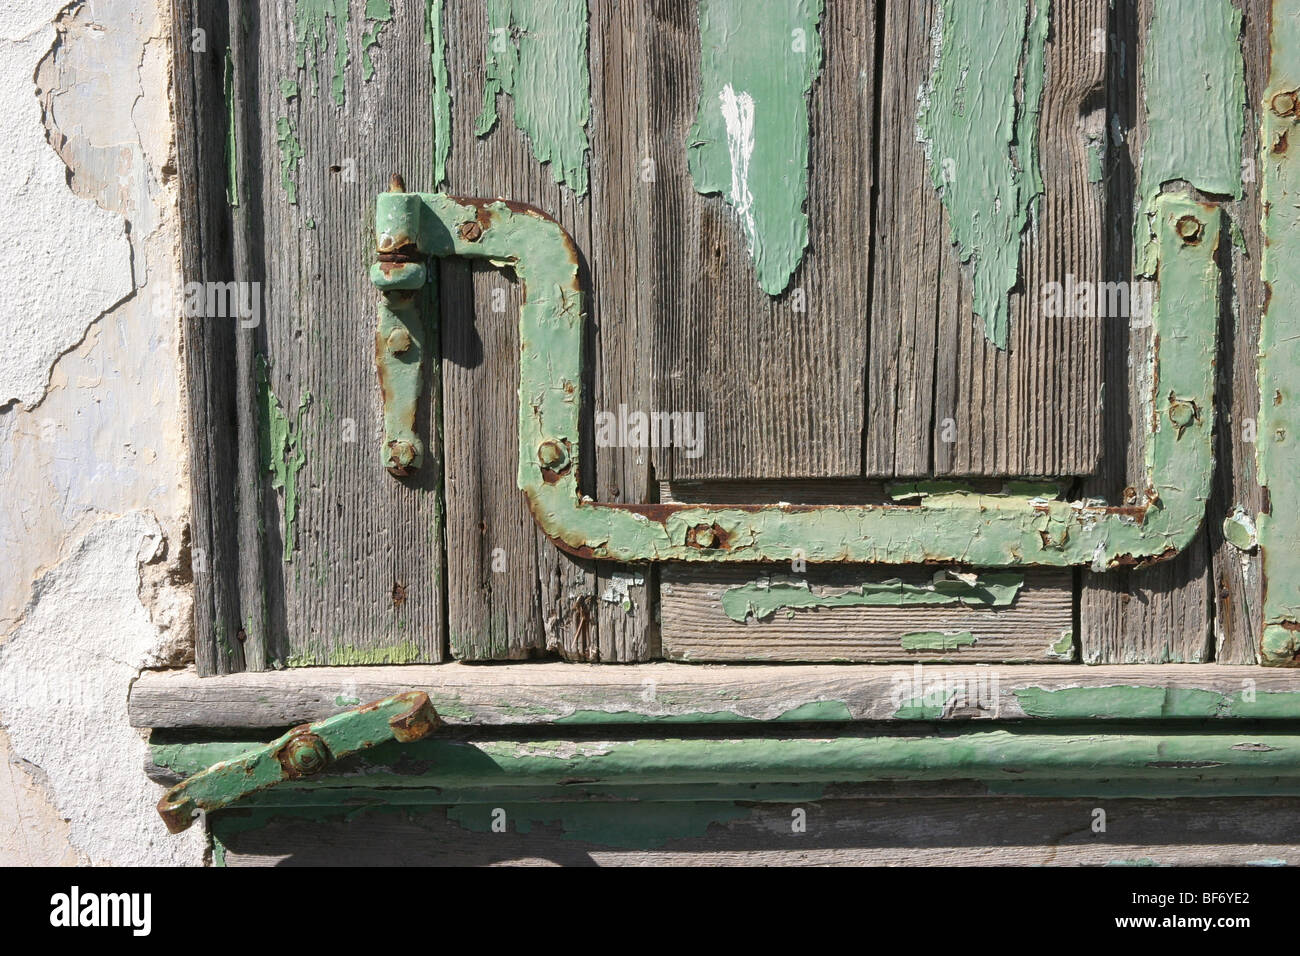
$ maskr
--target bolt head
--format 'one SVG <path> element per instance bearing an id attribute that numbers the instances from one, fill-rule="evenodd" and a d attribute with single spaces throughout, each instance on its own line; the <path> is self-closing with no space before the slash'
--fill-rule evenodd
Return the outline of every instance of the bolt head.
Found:
<path id="1" fill-rule="evenodd" d="M 411 442 L 399 440 L 393 440 L 389 445 L 390 457 L 396 464 L 402 467 L 407 467 L 414 461 L 415 455 L 415 447 Z"/>
<path id="2" fill-rule="evenodd" d="M 1272 98 L 1271 107 L 1275 113 L 1281 116 L 1290 116 L 1295 114 L 1298 105 L 1296 92 L 1286 91 L 1277 94 Z"/>
<path id="3" fill-rule="evenodd" d="M 472 221 L 461 224 L 458 231 L 461 239 L 468 242 L 477 242 L 481 237 L 483 231 L 481 225 L 476 221 Z"/>
<path id="4" fill-rule="evenodd" d="M 538 450 L 538 460 L 544 468 L 554 471 L 562 468 L 568 459 L 568 453 L 563 443 L 555 439 L 547 439 L 540 444 Z"/>
<path id="5" fill-rule="evenodd" d="M 1185 243 L 1192 244 L 1200 241 L 1203 234 L 1204 227 L 1200 220 L 1190 214 L 1177 220 L 1176 228 L 1179 235 Z"/>
<path id="6" fill-rule="evenodd" d="M 1170 420 L 1181 429 L 1188 427 L 1196 420 L 1196 407 L 1193 402 L 1183 401 L 1175 401 L 1170 404 L 1168 412 Z"/>
<path id="7" fill-rule="evenodd" d="M 393 330 L 389 335 L 387 339 L 387 347 L 390 352 L 394 354 L 400 354 L 408 350 L 411 345 L 411 338 L 409 332 L 404 328 L 399 327 Z"/>
<path id="8" fill-rule="evenodd" d="M 290 777 L 310 776 L 320 772 L 328 765 L 330 759 L 329 751 L 322 739 L 311 733 L 305 733 L 293 739 L 279 752 L 278 757 L 282 767 Z"/>
<path id="9" fill-rule="evenodd" d="M 716 533 L 712 526 L 703 524 L 693 527 L 693 541 L 696 547 L 704 549 L 712 549 L 717 547 L 718 543 L 718 538 Z"/>

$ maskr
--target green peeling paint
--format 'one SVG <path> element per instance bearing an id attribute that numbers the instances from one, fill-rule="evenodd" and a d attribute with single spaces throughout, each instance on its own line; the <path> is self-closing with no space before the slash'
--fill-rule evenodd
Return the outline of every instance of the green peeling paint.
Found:
<path id="1" fill-rule="evenodd" d="M 257 363 L 258 404 L 259 412 L 259 447 L 261 467 L 272 475 L 272 488 L 283 492 L 283 561 L 291 562 L 296 543 L 295 527 L 298 502 L 298 475 L 305 462 L 305 451 L 303 439 L 303 415 L 311 400 L 310 392 L 304 392 L 298 407 L 295 421 L 291 423 L 280 402 L 271 390 L 267 362 L 259 355 Z"/>
<path id="2" fill-rule="evenodd" d="M 823 0 L 772 0 L 759 6 L 744 0 L 701 0 L 699 16 L 701 55 L 699 102 L 695 121 L 687 135 L 688 164 L 698 193 L 722 193 L 735 211 L 745 234 L 759 285 L 769 295 L 779 295 L 787 287 L 809 241 L 808 217 L 804 207 L 808 189 L 809 135 L 809 93 L 823 63 L 819 23 L 823 10 Z"/>
<path id="3" fill-rule="evenodd" d="M 773 577 L 725 590 L 720 598 L 723 610 L 730 619 L 742 623 L 751 615 L 759 621 L 770 618 L 777 610 L 874 606 L 942 605 L 960 604 L 968 606 L 1003 607 L 1012 605 L 1023 584 L 1023 576 L 1015 573 L 959 576 L 940 571 L 929 585 L 908 584 L 896 579 L 878 582 L 866 582 L 859 586 L 816 593 L 805 579 Z"/>
<path id="4" fill-rule="evenodd" d="M 1098 731 L 1094 724 L 1054 727 L 1012 726 L 994 730 L 955 728 L 899 729 L 897 733 L 778 738 L 769 736 L 589 739 L 455 739 L 437 735 L 406 744 L 383 743 L 355 755 L 346 775 L 329 773 L 283 784 L 247 799 L 243 806 L 297 806 L 363 799 L 368 793 L 387 803 L 425 804 L 500 801 L 493 806 L 572 794 L 574 781 L 581 780 L 583 795 L 635 795 L 649 799 L 654 792 L 683 794 L 708 788 L 720 798 L 755 799 L 755 785 L 816 788 L 834 784 L 903 781 L 977 781 L 991 793 L 1055 795 L 1280 795 L 1300 792 L 1300 738 L 1290 734 L 1258 731 L 1128 733 Z M 181 773 L 193 773 L 261 746 L 244 742 L 152 744 L 154 763 Z"/>
<path id="5" fill-rule="evenodd" d="M 952 632 L 925 631 L 903 634 L 900 640 L 901 646 L 904 650 L 915 651 L 951 651 L 976 644 L 976 638 L 969 632 Z"/>
<path id="6" fill-rule="evenodd" d="M 933 184 L 948 212 L 958 256 L 972 268 L 974 313 L 984 320 L 986 337 L 1001 349 L 1008 344 L 1009 294 L 1018 282 L 1022 236 L 1030 222 L 1044 188 L 1039 168 L 1038 126 L 1045 75 L 1045 51 L 1050 19 L 1050 0 L 988 0 L 974 5 L 966 0 L 941 0 L 933 72 L 919 93 L 918 139 L 924 147 Z"/>
<path id="7" fill-rule="evenodd" d="M 376 236 L 411 238 L 423 255 L 483 259 L 513 268 L 525 292 L 519 319 L 519 455 L 517 481 L 541 530 L 561 548 L 583 558 L 617 561 L 876 563 L 889 564 L 948 563 L 987 568 L 1087 566 L 1098 571 L 1167 559 L 1186 547 L 1201 526 L 1213 478 L 1212 443 L 1220 281 L 1216 258 L 1224 218 L 1217 207 L 1172 194 L 1157 200 L 1160 266 L 1151 316 L 1154 343 L 1146 357 L 1152 415 L 1146 417 L 1144 473 L 1133 483 L 1142 490 L 1141 506 L 1109 508 L 1097 500 L 1067 501 L 963 491 L 925 496 L 916 504 L 822 506 L 777 504 L 747 506 L 668 504 L 625 506 L 592 501 L 580 492 L 584 310 L 576 247 L 560 225 L 539 211 L 513 209 L 501 201 L 461 201 L 444 194 L 385 193 L 377 197 Z M 1179 237 L 1177 225 L 1191 217 L 1202 225 L 1194 242 Z"/>
<path id="8" fill-rule="evenodd" d="M 502 93 L 513 97 L 515 126 L 528 135 L 535 158 L 541 163 L 549 163 L 556 183 L 567 183 L 578 196 L 588 192 L 586 157 L 589 147 L 586 129 L 590 114 L 588 66 L 588 0 L 488 0 L 488 30 L 483 109 L 474 131 L 482 137 L 492 130 L 498 120 L 496 97 Z"/>
<path id="9" fill-rule="evenodd" d="M 359 647 L 348 645 L 326 648 L 308 648 L 291 655 L 285 664 L 289 667 L 330 666 L 364 666 L 390 664 L 406 664 L 419 662 L 425 658 L 419 647 L 411 640 L 389 646 Z"/>
<path id="10" fill-rule="evenodd" d="M 1296 373 L 1300 366 L 1300 274 L 1295 266 L 1300 259 L 1300 167 L 1295 158 L 1300 149 L 1300 93 L 1300 19 L 1291 5 L 1278 4 L 1273 15 L 1271 69 L 1262 109 L 1261 145 L 1263 228 L 1262 276 L 1266 289 L 1264 313 L 1261 318 L 1259 354 L 1260 409 L 1256 453 L 1259 480 L 1267 503 L 1255 523 L 1262 560 L 1264 627 L 1261 642 L 1261 662 L 1274 665 L 1300 665 L 1300 488 L 1300 385 Z"/>
<path id="11" fill-rule="evenodd" d="M 296 127 L 292 119 L 286 116 L 278 118 L 276 124 L 278 145 L 280 153 L 281 177 L 281 185 L 290 204 L 297 205 L 297 185 L 295 177 L 299 163 L 305 154 L 296 134 Z"/>
<path id="12" fill-rule="evenodd" d="M 433 78 L 433 88 L 431 92 L 431 119 L 434 135 L 434 184 L 439 185 L 446 180 L 446 166 L 450 150 L 451 112 L 450 84 L 446 56 L 446 41 L 443 22 L 444 14 L 444 0 L 425 0 L 424 39 L 429 48 L 431 73 Z"/>
<path id="13" fill-rule="evenodd" d="M 284 79 L 280 81 L 280 90 L 283 97 L 286 101 L 290 101 L 298 96 L 300 91 L 298 82 L 294 80 Z"/>
<path id="14" fill-rule="evenodd" d="M 1225 717 L 1255 719 L 1300 719 L 1300 692 L 1274 692 L 1242 691 L 1232 694 L 1202 689 L 1172 687 L 1124 685 L 1120 686 L 1063 688 L 1052 690 L 1034 687 L 1017 689 L 1014 693 L 1022 710 L 1029 717 L 1060 719 L 1136 719 L 1169 718 L 1204 719 Z"/>
<path id="15" fill-rule="evenodd" d="M 1139 274 L 1153 275 L 1154 251 L 1150 218 L 1155 214 L 1153 202 L 1167 183 L 1182 181 L 1205 193 L 1240 198 L 1242 194 L 1241 158 L 1245 100 L 1244 66 L 1240 42 L 1243 14 L 1228 0 L 1156 0 L 1146 39 L 1142 73 L 1146 118 L 1146 137 L 1143 144 L 1134 249 Z"/>
<path id="16" fill-rule="evenodd" d="M 295 0 L 293 17 L 295 46 L 295 65 L 299 71 L 309 71 L 314 79 L 313 94 L 319 89 L 321 80 L 318 59 L 332 45 L 333 55 L 329 73 L 329 85 L 332 98 L 339 107 L 345 104 L 345 73 L 351 59 L 348 35 L 352 4 L 351 0 Z M 367 82 L 375 73 L 371 50 L 378 42 L 382 29 L 393 20 L 393 9 L 390 0 L 364 0 L 361 45 L 362 76 Z"/>
<path id="17" fill-rule="evenodd" d="M 373 75 L 375 70 L 370 51 L 377 43 L 383 28 L 394 19 L 390 0 L 366 0 L 365 9 L 366 24 L 362 36 L 362 71 L 363 79 L 368 81 Z"/>
<path id="18" fill-rule="evenodd" d="M 1073 630 L 1068 629 L 1061 632 L 1060 639 L 1048 647 L 1048 656 L 1059 661 L 1074 661 L 1076 656 Z"/>
<path id="19" fill-rule="evenodd" d="M 227 126 L 226 151 L 227 184 L 226 189 L 228 204 L 232 207 L 239 207 L 238 161 L 239 157 L 237 126 L 237 115 L 234 88 L 234 66 L 231 48 L 226 49 L 224 65 L 224 93 L 226 104 L 226 120 Z"/>

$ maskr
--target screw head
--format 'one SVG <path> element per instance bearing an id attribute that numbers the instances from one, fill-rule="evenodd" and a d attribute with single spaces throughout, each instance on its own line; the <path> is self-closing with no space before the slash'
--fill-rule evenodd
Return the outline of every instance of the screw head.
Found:
<path id="1" fill-rule="evenodd" d="M 288 742 L 277 755 L 283 769 L 291 777 L 309 776 L 321 772 L 330 762 L 330 753 L 323 740 L 313 733 L 303 733 Z"/>
<path id="2" fill-rule="evenodd" d="M 568 462 L 568 452 L 563 443 L 555 439 L 547 439 L 540 444 L 538 450 L 538 459 L 543 467 L 552 471 L 559 471 Z"/>
<path id="3" fill-rule="evenodd" d="M 714 529 L 711 525 L 702 524 L 695 526 L 692 530 L 692 540 L 695 546 L 702 549 L 712 549 L 717 547 L 718 543 L 718 537 Z"/>
<path id="4" fill-rule="evenodd" d="M 395 464 L 402 467 L 408 467 L 415 459 L 415 447 L 410 441 L 394 440 L 389 443 L 390 457 Z"/>
<path id="5" fill-rule="evenodd" d="M 1199 242 L 1202 236 L 1204 227 L 1200 220 L 1190 214 L 1180 218 L 1176 224 L 1176 230 L 1185 243 L 1192 244 Z"/>
<path id="6" fill-rule="evenodd" d="M 1194 402 L 1184 401 L 1174 401 L 1170 404 L 1168 412 L 1171 422 L 1181 430 L 1190 426 L 1196 419 L 1196 407 Z"/>
<path id="7" fill-rule="evenodd" d="M 458 230 L 459 235 L 462 240 L 469 242 L 476 242 L 481 238 L 483 230 L 480 224 L 476 221 L 472 221 L 461 224 Z"/>
<path id="8" fill-rule="evenodd" d="M 1289 91 L 1285 91 L 1275 95 L 1271 101 L 1271 107 L 1275 113 L 1281 116 L 1290 116 L 1295 114 L 1298 105 L 1296 93 Z"/>
<path id="9" fill-rule="evenodd" d="M 401 354 L 410 348 L 411 344 L 411 338 L 407 329 L 399 327 L 394 329 L 389 335 L 387 339 L 387 347 L 390 352 L 394 354 Z"/>

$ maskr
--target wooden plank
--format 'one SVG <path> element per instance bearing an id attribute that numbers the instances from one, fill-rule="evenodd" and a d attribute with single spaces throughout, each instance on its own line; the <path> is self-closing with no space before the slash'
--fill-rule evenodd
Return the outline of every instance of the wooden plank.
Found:
<path id="1" fill-rule="evenodd" d="M 1178 558 L 1139 571 L 1081 572 L 1080 635 L 1083 660 L 1089 663 L 1193 662 L 1211 660 L 1211 590 L 1209 550 L 1204 530 Z M 1106 171 L 1108 232 L 1106 274 L 1110 281 L 1131 281 L 1133 274 L 1132 218 L 1145 123 L 1142 95 L 1141 66 L 1152 5 L 1150 0 L 1115 8 L 1110 29 L 1108 100 L 1113 119 Z M 1151 329 L 1139 323 L 1110 321 L 1105 326 L 1107 400 L 1102 415 L 1104 439 L 1103 461 L 1095 476 L 1084 483 L 1084 493 L 1112 498 L 1134 476 L 1142 474 L 1144 449 L 1140 395 L 1149 385 L 1139 381 L 1137 357 L 1147 354 Z M 1123 131 L 1123 142 L 1115 142 L 1114 129 Z"/>
<path id="2" fill-rule="evenodd" d="M 1263 509 L 1252 440 L 1259 412 L 1258 357 L 1259 325 L 1265 295 L 1260 273 L 1262 247 L 1259 154 L 1259 110 L 1265 94 L 1270 56 L 1271 4 L 1240 4 L 1244 15 L 1243 45 L 1248 108 L 1243 147 L 1245 185 L 1243 200 L 1228 205 L 1229 215 L 1241 231 L 1242 245 L 1232 245 L 1224 259 L 1232 294 L 1226 298 L 1217 388 L 1224 399 L 1218 408 L 1224 424 L 1216 430 L 1216 488 L 1206 513 L 1212 561 L 1214 659 L 1226 663 L 1256 664 L 1263 621 L 1262 577 L 1258 552 L 1244 553 L 1223 539 L 1222 520 L 1240 506 L 1251 519 Z"/>
<path id="3" fill-rule="evenodd" d="M 1150 720 L 1294 718 L 1299 708 L 1294 678 L 1274 668 L 1215 665 L 1033 665 L 995 666 L 804 664 L 756 667 L 658 662 L 617 667 L 556 662 L 519 664 L 488 668 L 456 663 L 402 667 L 311 668 L 230 675 L 220 680 L 201 679 L 193 669 L 144 672 L 132 685 L 127 707 L 131 726 L 146 728 L 279 728 L 322 719 L 364 702 L 411 690 L 427 691 L 443 719 L 454 725 L 547 725 L 580 714 L 589 723 L 600 724 L 602 714 L 621 723 L 639 718 L 650 722 L 712 714 L 711 721 L 798 719 L 802 722 L 915 720 L 915 709 L 904 706 L 921 696 L 934 720 Z"/>
<path id="4" fill-rule="evenodd" d="M 653 364 L 645 359 L 645 344 L 653 339 L 652 289 L 647 264 L 653 254 L 653 233 L 639 224 L 649 223 L 653 191 L 659 187 L 659 168 L 652 150 L 649 98 L 645 95 L 646 78 L 654 74 L 650 52 L 651 3 L 646 0 L 626 0 L 610 9 L 594 4 L 590 52 L 594 114 L 599 118 L 592 125 L 590 292 L 587 309 L 595 343 L 594 360 L 587 365 L 594 377 L 594 411 L 616 415 L 620 406 L 643 410 L 654 409 Z M 578 638 L 576 647 L 562 652 L 570 659 L 627 662 L 649 660 L 659 654 L 655 603 L 657 571 L 653 568 L 630 569 L 601 562 L 597 566 L 596 601 L 580 608 L 589 625 L 567 629 Z M 596 446 L 594 431 L 584 435 L 585 447 L 594 451 L 596 500 L 646 504 L 655 500 L 656 487 L 652 477 L 652 454 L 645 448 Z"/>
<path id="5" fill-rule="evenodd" d="M 183 320 L 192 508 L 189 548 L 195 588 L 195 657 L 201 674 L 222 674 L 243 669 L 243 648 L 233 639 L 242 621 L 240 575 L 241 553 L 235 489 L 228 477 L 239 470 L 240 450 L 230 423 L 236 420 L 237 343 L 233 325 L 194 317 Z M 232 225 L 225 190 L 225 123 L 215 119 L 225 115 L 223 58 L 216 51 L 195 52 L 189 39 L 195 29 L 214 39 L 228 35 L 226 5 L 173 0 L 174 91 L 182 239 L 180 252 L 183 279 L 188 282 L 228 281 L 232 264 Z"/>
<path id="6" fill-rule="evenodd" d="M 305 459 L 296 477 L 297 520 L 287 514 L 288 491 L 268 495 L 269 652 L 273 660 L 291 664 L 438 661 L 443 655 L 440 465 L 436 442 L 429 442 L 424 467 L 415 478 L 397 481 L 379 466 L 378 440 L 381 408 L 374 357 L 375 296 L 365 266 L 375 256 L 371 204 L 395 170 L 407 173 L 412 188 L 427 187 L 433 135 L 425 112 L 408 109 L 410 101 L 427 97 L 432 81 L 419 4 L 397 5 L 379 46 L 370 51 L 376 72 L 365 80 L 361 67 L 363 17 L 350 15 L 346 30 L 353 61 L 342 73 L 343 105 L 332 94 L 333 56 L 339 40 L 331 22 L 300 73 L 290 10 L 280 7 L 245 11 L 255 38 L 258 100 L 256 130 L 241 147 L 259 156 L 260 178 L 244 191 L 261 216 L 266 288 L 272 304 L 265 321 L 269 386 L 281 411 L 293 424 L 292 440 Z M 432 389 L 426 389 L 416 418 L 420 434 L 429 436 L 436 423 Z M 296 142 L 302 153 L 296 169 L 285 170 L 281 154 Z M 299 93 L 287 98 L 280 85 L 285 78 L 298 81 Z"/>
<path id="7" fill-rule="evenodd" d="M 897 577 L 915 585 L 930 581 L 937 569 L 861 565 L 792 567 L 667 565 L 660 569 L 660 622 L 663 654 L 669 659 L 700 661 L 883 661 L 948 659 L 966 661 L 1067 661 L 1073 659 L 1073 571 L 1024 568 L 1024 586 L 1012 607 L 993 609 L 932 606 L 869 606 L 780 611 L 763 620 L 736 621 L 728 617 L 720 603 L 724 591 L 773 577 L 805 583 L 821 594 Z M 803 504 L 843 504 L 889 500 L 885 484 L 861 479 L 793 481 L 673 482 L 661 485 L 662 500 L 727 504 L 785 502 Z M 901 638 L 921 632 L 969 635 L 976 643 L 940 653 L 902 650 Z M 996 493 L 1003 482 L 983 478 L 971 486 Z"/>
<path id="8" fill-rule="evenodd" d="M 648 226 L 654 236 L 654 255 L 649 263 L 654 321 L 653 357 L 657 388 L 654 410 L 704 415 L 706 438 L 701 455 L 690 457 L 680 448 L 657 450 L 654 461 L 659 477 L 797 477 L 854 475 L 860 471 L 867 270 L 864 260 L 870 239 L 872 124 L 874 101 L 875 2 L 826 5 L 821 26 L 825 62 L 812 90 L 809 194 L 810 244 L 785 293 L 772 299 L 759 289 L 736 214 L 721 195 L 699 196 L 688 169 L 684 141 L 697 112 L 700 58 L 698 12 L 695 4 L 660 2 L 650 4 L 649 62 L 653 65 L 641 94 L 649 103 L 651 148 L 657 171 Z"/>
<path id="9" fill-rule="evenodd" d="M 517 489 L 518 313 L 520 291 L 512 276 L 490 268 L 453 261 L 442 263 L 443 383 L 448 574 L 448 632 L 452 655 L 463 660 L 524 658 L 554 652 L 580 659 L 590 656 L 596 641 L 593 609 L 596 582 L 592 566 L 576 563 L 541 537 Z M 591 202 L 556 184 L 549 168 L 539 165 L 524 134 L 514 126 L 514 102 L 507 96 L 498 97 L 499 120 L 488 136 L 475 136 L 473 119 L 483 98 L 485 56 L 489 39 L 486 2 L 448 4 L 444 17 L 453 111 L 446 191 L 463 196 L 500 196 L 538 206 L 561 221 L 584 253 L 591 248 Z M 431 190 L 437 185 L 430 180 L 419 187 Z"/>
<path id="10" fill-rule="evenodd" d="M 617 806 L 623 840 L 571 825 L 575 813 L 543 804 L 510 808 L 505 833 L 478 824 L 491 818 L 492 807 L 433 808 L 404 812 L 350 811 L 346 822 L 228 811 L 211 819 L 227 866 L 332 865 L 346 859 L 351 865 L 681 865 L 685 866 L 770 865 L 1000 866 L 1149 864 L 1164 865 L 1266 865 L 1300 858 L 1300 846 L 1292 827 L 1300 799 L 1252 798 L 1151 800 L 1107 799 L 1104 833 L 1093 831 L 1097 799 L 1041 799 L 930 797 L 903 800 L 839 794 L 816 799 L 738 805 L 730 803 L 696 804 L 630 803 Z M 664 837 L 628 847 L 628 835 L 635 826 L 638 832 L 661 832 Z M 803 810 L 804 831 L 792 827 L 795 810 Z"/>
<path id="11" fill-rule="evenodd" d="M 837 568 L 810 567 L 799 575 L 760 566 L 732 566 L 704 571 L 668 566 L 661 570 L 662 644 L 665 658 L 686 661 L 960 661 L 979 662 L 1056 660 L 1073 656 L 1073 576 L 1068 570 L 1029 575 L 1013 607 L 988 609 L 957 606 L 879 606 L 778 610 L 769 618 L 737 622 L 726 614 L 720 601 L 724 592 L 760 581 L 795 579 L 820 594 L 836 594 L 870 582 L 898 578 L 913 585 L 930 582 L 934 569 L 883 569 L 860 566 Z M 947 639 L 917 638 L 917 634 L 949 635 Z M 907 649 L 909 639 L 920 641 L 924 648 Z"/>
<path id="12" fill-rule="evenodd" d="M 972 315 L 970 270 L 960 264 L 951 241 L 950 218 L 937 196 L 917 132 L 918 89 L 928 80 L 934 61 L 933 31 L 938 17 L 939 0 L 916 0 L 887 5 L 879 114 L 878 195 L 872 257 L 871 346 L 868 361 L 868 414 L 864 438 L 864 473 L 869 476 L 976 475 L 1084 475 L 1094 471 L 1100 450 L 1100 425 L 1096 415 L 1101 383 L 1101 331 L 1097 320 L 1045 316 L 1039 306 L 1042 284 L 1100 275 L 1101 192 L 1089 179 L 1088 135 L 1102 119 L 1096 96 L 1104 77 L 1104 56 L 1096 47 L 1095 31 L 1106 26 L 1105 0 L 1053 5 L 1040 129 L 1040 151 L 1045 193 L 1022 250 L 1021 285 L 1011 296 L 1011 335 L 1006 352 L 986 340 L 982 320 Z"/>

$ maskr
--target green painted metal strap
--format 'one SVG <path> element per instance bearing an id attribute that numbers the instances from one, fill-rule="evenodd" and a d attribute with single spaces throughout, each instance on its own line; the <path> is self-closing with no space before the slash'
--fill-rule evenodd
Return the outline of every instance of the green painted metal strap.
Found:
<path id="1" fill-rule="evenodd" d="M 1300 515 L 1300 389 L 1295 378 L 1300 367 L 1300 278 L 1296 265 L 1300 258 L 1300 168 L 1295 159 L 1300 146 L 1300 14 L 1294 3 L 1277 2 L 1273 13 L 1271 70 L 1262 108 L 1261 148 L 1263 227 L 1262 275 L 1266 290 L 1259 345 L 1260 416 L 1256 446 L 1259 484 L 1263 490 L 1263 510 L 1257 521 L 1264 595 L 1261 662 L 1268 664 L 1300 664 Z M 1297 137 L 1297 150 L 1290 149 L 1292 136 Z"/>
<path id="2" fill-rule="evenodd" d="M 652 504 L 623 505 L 591 501 L 579 492 L 580 427 L 583 381 L 583 296 L 578 277 L 578 253 L 569 235 L 554 219 L 531 207 L 503 201 L 390 191 L 378 197 L 376 230 L 380 259 L 370 276 L 385 291 L 399 274 L 414 280 L 427 257 L 461 256 L 512 266 L 525 290 L 520 313 L 519 484 L 540 527 L 558 547 L 577 556 L 618 561 L 760 562 L 959 563 L 980 567 L 1087 565 L 1098 571 L 1171 558 L 1191 541 L 1203 518 L 1213 473 L 1212 437 L 1220 275 L 1215 261 L 1223 220 L 1218 207 L 1171 193 L 1157 199 L 1158 271 L 1149 380 L 1153 385 L 1144 477 L 1137 486 L 1138 504 L 1113 507 L 1091 500 L 1069 502 L 1022 494 L 994 495 L 961 490 L 923 496 L 914 503 L 845 506 Z"/>
<path id="3" fill-rule="evenodd" d="M 218 762 L 195 769 L 193 776 L 169 790 L 156 806 L 170 832 L 177 833 L 191 826 L 196 810 L 211 811 L 285 782 L 317 775 L 335 760 L 387 741 L 410 742 L 424 738 L 441 724 L 425 692 L 408 692 L 380 700 L 312 724 L 294 728 L 275 741 L 259 748 L 228 754 Z"/>

